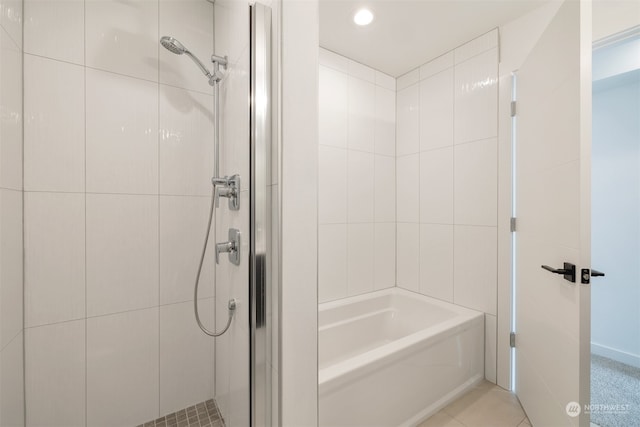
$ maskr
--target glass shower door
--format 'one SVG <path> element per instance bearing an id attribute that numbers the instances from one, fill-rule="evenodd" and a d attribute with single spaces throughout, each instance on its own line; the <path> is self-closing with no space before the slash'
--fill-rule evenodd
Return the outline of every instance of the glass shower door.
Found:
<path id="1" fill-rule="evenodd" d="M 249 6 L 241 2 L 221 1 L 215 3 L 216 49 L 229 57 L 228 77 L 221 87 L 220 100 L 221 133 L 220 158 L 220 176 L 239 174 L 242 181 L 239 210 L 217 209 L 216 241 L 224 241 L 232 228 L 241 231 L 240 264 L 234 265 L 221 258 L 216 270 L 216 321 L 218 328 L 227 321 L 227 302 L 232 298 L 237 301 L 236 316 L 228 332 L 215 341 L 215 396 L 227 426 L 252 426 L 271 425 L 271 374 L 270 363 L 271 317 L 266 314 L 271 302 L 271 237 L 270 233 L 271 223 L 271 83 L 271 12 L 268 7 L 258 4 Z"/>

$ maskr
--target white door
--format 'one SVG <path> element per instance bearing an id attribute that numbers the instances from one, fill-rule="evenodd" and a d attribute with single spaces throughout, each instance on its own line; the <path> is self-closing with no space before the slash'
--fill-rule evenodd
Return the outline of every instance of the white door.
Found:
<path id="1" fill-rule="evenodd" d="M 590 5 L 586 2 L 567 0 L 560 8 L 517 73 L 516 194 L 517 217 L 516 272 L 516 392 L 533 426 L 554 426 L 589 425 L 589 418 L 584 412 L 584 405 L 589 403 L 590 285 L 581 285 L 580 268 L 590 268 L 590 182 L 591 104 L 591 24 Z M 565 261 L 576 265 L 576 282 L 572 283 L 560 275 L 541 269 L 542 264 L 562 270 Z"/>

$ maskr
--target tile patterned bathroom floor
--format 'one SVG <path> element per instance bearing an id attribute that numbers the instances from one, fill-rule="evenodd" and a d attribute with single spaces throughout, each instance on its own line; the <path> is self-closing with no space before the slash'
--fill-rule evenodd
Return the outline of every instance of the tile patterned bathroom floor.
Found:
<path id="1" fill-rule="evenodd" d="M 137 427 L 226 427 L 214 400 L 210 399 L 205 402 L 199 403 L 195 405 L 146 423 L 140 425 Z"/>
<path id="2" fill-rule="evenodd" d="M 522 408 L 517 398 L 514 394 L 486 381 L 477 385 L 469 392 L 447 406 L 422 423 L 417 427 L 530 427 L 531 425 Z"/>

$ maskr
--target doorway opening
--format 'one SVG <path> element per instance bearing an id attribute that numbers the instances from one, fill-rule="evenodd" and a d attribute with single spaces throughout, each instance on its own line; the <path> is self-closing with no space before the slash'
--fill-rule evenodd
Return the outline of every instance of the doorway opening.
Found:
<path id="1" fill-rule="evenodd" d="M 629 30 L 594 44 L 593 59 L 592 216 L 592 266 L 607 274 L 592 281 L 591 358 L 591 422 L 603 427 L 635 424 L 640 417 L 640 108 L 640 26 Z"/>

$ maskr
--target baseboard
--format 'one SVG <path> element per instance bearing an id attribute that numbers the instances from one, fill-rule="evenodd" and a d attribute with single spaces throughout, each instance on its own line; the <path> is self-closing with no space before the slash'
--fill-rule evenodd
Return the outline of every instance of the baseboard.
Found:
<path id="1" fill-rule="evenodd" d="M 635 367 L 640 368 L 640 355 L 633 354 L 609 347 L 591 342 L 591 352 L 596 355 L 604 357 Z"/>

